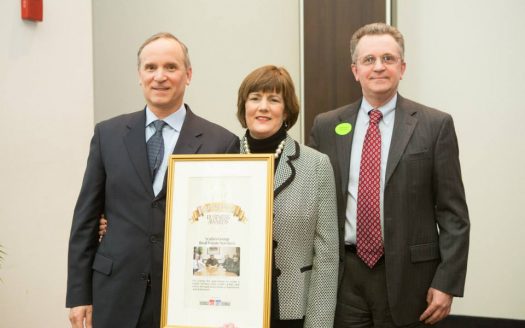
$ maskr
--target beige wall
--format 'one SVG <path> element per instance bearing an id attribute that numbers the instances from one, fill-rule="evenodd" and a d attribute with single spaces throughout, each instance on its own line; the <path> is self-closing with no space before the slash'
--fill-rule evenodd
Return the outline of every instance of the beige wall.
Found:
<path id="1" fill-rule="evenodd" d="M 8 253 L 0 272 L 0 327 L 67 327 L 67 312 L 65 308 L 65 294 L 67 243 L 71 221 L 71 215 L 83 173 L 89 140 L 93 127 L 93 97 L 91 23 L 91 1 L 70 1 L 62 0 L 44 1 L 44 22 L 38 23 L 27 22 L 20 20 L 20 1 L 2 1 L 0 3 L 0 116 L 3 122 L 0 131 L 1 156 L 0 167 L 0 242 Z"/>
<path id="2" fill-rule="evenodd" d="M 525 117 L 523 98 L 525 94 L 525 67 L 521 58 L 525 52 L 524 23 L 525 2 L 520 0 L 495 1 L 491 0 L 400 0 L 398 4 L 398 27 L 405 34 L 407 69 L 401 88 L 401 94 L 453 114 L 458 135 L 464 180 L 472 224 L 470 253 L 465 298 L 454 300 L 453 313 L 468 315 L 525 319 L 525 263 L 523 259 L 523 242 L 525 235 L 525 216 L 523 207 L 525 200 L 525 142 L 523 136 Z"/>
<path id="3" fill-rule="evenodd" d="M 188 46 L 193 68 L 193 79 L 184 99 L 196 113 L 229 129 L 237 135 L 243 132 L 235 116 L 238 87 L 245 76 L 254 69 L 262 65 L 271 64 L 287 67 L 300 93 L 300 51 L 299 0 L 288 1 L 276 0 L 239 0 L 217 1 L 204 0 L 164 1 L 158 0 L 133 2 L 133 6 L 126 0 L 93 0 L 94 25 L 95 120 L 99 121 L 116 115 L 141 109 L 145 104 L 138 82 L 136 67 L 136 51 L 144 40 L 151 35 L 160 31 L 168 31 L 179 37 Z M 299 124 L 291 130 L 294 137 L 300 138 Z"/>
<path id="4" fill-rule="evenodd" d="M 189 90 L 188 101 L 197 112 L 239 133 L 240 129 L 234 117 L 237 88 L 242 78 L 253 68 L 268 63 L 287 66 L 297 85 L 300 79 L 299 40 L 299 1 L 277 1 L 268 2 L 239 0 L 220 1 L 159 1 L 138 2 L 93 0 L 94 52 L 92 46 L 91 5 L 89 1 L 45 1 L 45 22 L 30 23 L 19 20 L 19 2 L 0 0 L 0 111 L 3 127 L 0 131 L 2 158 L 0 166 L 0 242 L 9 252 L 0 272 L 0 327 L 67 327 L 67 312 L 64 308 L 67 244 L 71 215 L 81 181 L 94 121 L 93 82 L 96 93 L 96 120 L 142 108 L 143 102 L 135 73 L 135 51 L 144 38 L 160 30 L 168 30 L 180 36 L 189 45 L 194 67 L 194 79 Z M 520 0 L 493 1 L 489 0 L 398 0 L 398 25 L 406 37 L 408 69 L 400 90 L 403 95 L 449 112 L 454 116 L 460 144 L 465 183 L 472 221 L 472 242 L 465 298 L 456 300 L 452 311 L 457 314 L 525 319 L 525 284 L 520 242 L 525 235 L 524 214 L 520 207 L 524 199 L 525 168 L 524 141 L 520 134 L 525 115 L 520 96 L 525 94 L 525 68 L 519 60 L 525 49 L 522 33 L 525 28 L 521 13 L 525 11 L 525 3 Z M 92 74 L 95 59 L 95 84 Z"/>

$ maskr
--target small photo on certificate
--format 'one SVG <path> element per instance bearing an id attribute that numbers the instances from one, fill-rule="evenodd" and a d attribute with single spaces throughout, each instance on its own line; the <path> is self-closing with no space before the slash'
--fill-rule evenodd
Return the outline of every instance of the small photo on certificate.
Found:
<path id="1" fill-rule="evenodd" d="M 213 276 L 236 277 L 240 276 L 240 257 L 241 251 L 240 247 L 209 247 L 195 246 L 193 249 L 193 270 L 192 274 L 195 276 Z"/>

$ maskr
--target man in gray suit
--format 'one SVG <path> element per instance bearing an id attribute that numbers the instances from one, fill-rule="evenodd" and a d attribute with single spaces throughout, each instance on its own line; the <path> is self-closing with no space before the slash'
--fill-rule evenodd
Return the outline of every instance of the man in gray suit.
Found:
<path id="1" fill-rule="evenodd" d="M 310 142 L 312 146 L 330 157 L 336 178 L 341 249 L 344 255 L 335 322 L 335 327 L 414 327 L 438 322 L 449 314 L 453 297 L 463 295 L 467 263 L 470 225 L 459 163 L 457 139 L 452 119 L 450 115 L 406 99 L 396 92 L 405 70 L 403 37 L 397 29 L 382 23 L 368 24 L 356 31 L 351 40 L 352 72 L 362 88 L 363 98 L 355 103 L 318 115 L 313 125 Z"/>
<path id="2" fill-rule="evenodd" d="M 166 182 L 165 175 L 169 154 L 239 153 L 239 138 L 223 128 L 195 115 L 183 101 L 186 86 L 191 82 L 192 70 L 186 46 L 170 33 L 159 33 L 146 40 L 138 52 L 138 70 L 140 82 L 147 104 L 144 110 L 119 116 L 97 124 L 91 143 L 89 156 L 83 182 L 74 213 L 69 244 L 67 297 L 65 306 L 70 307 L 70 320 L 73 327 L 112 327 L 159 327 L 162 283 L 163 244 L 166 197 Z M 98 240 L 99 217 L 104 212 L 111 226 L 99 245 Z"/>

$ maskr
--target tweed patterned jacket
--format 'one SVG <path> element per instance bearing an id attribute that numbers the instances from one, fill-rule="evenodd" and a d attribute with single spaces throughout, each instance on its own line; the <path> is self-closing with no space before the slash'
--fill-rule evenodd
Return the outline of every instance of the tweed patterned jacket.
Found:
<path id="1" fill-rule="evenodd" d="M 327 156 L 311 148 L 299 144 L 288 135 L 274 178 L 274 211 L 273 234 L 276 269 L 278 273 L 277 281 L 280 319 L 284 320 L 305 318 L 304 327 L 321 328 L 332 328 L 336 304 L 339 259 L 335 184 L 332 167 Z M 242 141 L 241 143 L 241 153 L 245 153 Z"/>

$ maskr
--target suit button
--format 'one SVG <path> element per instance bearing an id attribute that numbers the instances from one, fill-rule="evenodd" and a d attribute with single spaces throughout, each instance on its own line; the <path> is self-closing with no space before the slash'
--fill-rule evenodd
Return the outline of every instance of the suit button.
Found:
<path id="1" fill-rule="evenodd" d="M 150 242 L 153 243 L 157 243 L 158 241 L 158 237 L 155 235 L 151 235 L 150 238 Z"/>
<path id="2" fill-rule="evenodd" d="M 158 201 L 154 201 L 153 203 L 152 201 L 152 208 L 158 208 L 159 206 L 159 205 Z"/>
<path id="3" fill-rule="evenodd" d="M 140 279 L 143 280 L 148 280 L 148 274 L 146 273 L 141 273 L 140 275 Z"/>

